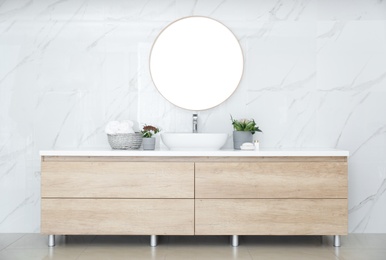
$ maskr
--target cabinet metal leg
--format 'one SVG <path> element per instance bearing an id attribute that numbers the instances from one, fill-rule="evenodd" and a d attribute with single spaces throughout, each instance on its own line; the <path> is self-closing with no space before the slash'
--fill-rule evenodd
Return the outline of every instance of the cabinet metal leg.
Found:
<path id="1" fill-rule="evenodd" d="M 340 235 L 334 235 L 334 245 L 333 243 L 334 247 L 340 247 L 341 246 L 340 239 Z"/>
<path id="2" fill-rule="evenodd" d="M 151 235 L 150 238 L 150 246 L 152 247 L 156 247 L 158 243 L 158 236 L 156 235 Z"/>
<path id="3" fill-rule="evenodd" d="M 232 235 L 231 238 L 231 245 L 234 247 L 238 247 L 239 245 L 239 236 L 237 235 Z"/>
<path id="4" fill-rule="evenodd" d="M 54 247 L 55 245 L 55 235 L 48 235 L 48 246 L 50 247 Z"/>

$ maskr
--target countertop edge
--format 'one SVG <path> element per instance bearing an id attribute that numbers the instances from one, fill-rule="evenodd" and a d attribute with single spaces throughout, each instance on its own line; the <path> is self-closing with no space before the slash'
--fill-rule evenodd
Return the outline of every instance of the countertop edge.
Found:
<path id="1" fill-rule="evenodd" d="M 218 157 L 266 157 L 289 156 L 287 157 L 295 156 L 299 156 L 303 157 L 314 156 L 326 157 L 331 156 L 349 157 L 349 152 L 345 150 L 325 150 L 321 149 L 319 150 L 270 150 L 250 151 L 230 150 L 208 151 L 181 151 L 159 150 L 150 151 L 138 150 L 43 150 L 39 152 L 40 156 L 102 156 L 131 157 L 135 156 L 154 157 L 171 157 L 169 156 L 177 157 Z"/>

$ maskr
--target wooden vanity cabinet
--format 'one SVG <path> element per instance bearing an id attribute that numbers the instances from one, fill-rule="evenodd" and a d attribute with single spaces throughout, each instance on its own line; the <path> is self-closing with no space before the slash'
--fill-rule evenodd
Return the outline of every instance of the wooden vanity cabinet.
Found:
<path id="1" fill-rule="evenodd" d="M 63 157 L 51 158 L 43 157 L 42 165 L 41 214 L 41 232 L 48 234 L 109 234 L 147 235 L 151 234 L 164 235 L 194 235 L 194 162 L 148 162 L 116 161 L 105 158 L 79 158 Z"/>
<path id="2" fill-rule="evenodd" d="M 153 157 L 57 156 L 42 156 L 41 232 L 49 235 L 60 234 L 192 235 L 347 235 L 347 157 L 342 156 L 322 157 L 185 157 Z"/>
<path id="3" fill-rule="evenodd" d="M 195 164 L 195 235 L 229 235 L 233 234 L 244 235 L 342 235 L 347 234 L 347 163 L 345 159 L 329 158 L 312 158 L 285 160 L 278 158 L 257 162 L 218 162 L 210 163 L 204 162 Z"/>

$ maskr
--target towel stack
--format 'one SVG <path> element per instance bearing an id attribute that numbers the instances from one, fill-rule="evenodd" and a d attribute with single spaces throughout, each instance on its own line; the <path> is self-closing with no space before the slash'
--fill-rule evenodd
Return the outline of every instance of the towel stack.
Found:
<path id="1" fill-rule="evenodd" d="M 128 120 L 123 120 L 121 121 L 110 121 L 105 128 L 105 132 L 110 135 L 121 134 L 134 133 L 133 127 L 134 123 L 132 121 Z"/>

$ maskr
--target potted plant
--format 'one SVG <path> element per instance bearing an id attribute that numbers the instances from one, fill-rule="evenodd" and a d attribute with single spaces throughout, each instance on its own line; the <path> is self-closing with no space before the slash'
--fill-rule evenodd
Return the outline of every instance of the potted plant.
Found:
<path id="1" fill-rule="evenodd" d="M 231 119 L 234 130 L 233 135 L 234 149 L 240 150 L 240 147 L 242 144 L 247 142 L 252 143 L 253 139 L 253 134 L 256 132 L 262 132 L 256 124 L 256 122 L 252 119 L 245 119 L 235 120 L 231 115 Z"/>
<path id="2" fill-rule="evenodd" d="M 141 131 L 143 139 L 143 149 L 146 150 L 154 150 L 155 148 L 155 138 L 152 136 L 156 134 L 160 131 L 160 129 L 154 126 L 150 125 L 145 125 Z"/>

